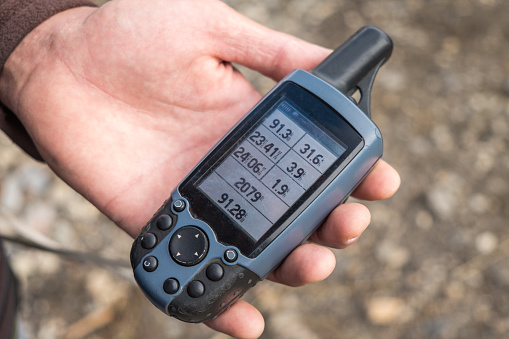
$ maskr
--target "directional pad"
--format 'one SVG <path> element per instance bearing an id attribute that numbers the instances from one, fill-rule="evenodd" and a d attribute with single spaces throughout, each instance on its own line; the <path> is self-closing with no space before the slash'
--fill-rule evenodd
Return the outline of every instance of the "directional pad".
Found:
<path id="1" fill-rule="evenodd" d="M 174 233 L 169 243 L 169 252 L 174 261 L 184 266 L 192 266 L 197 264 L 204 259 L 208 250 L 208 240 L 204 232 L 200 229 L 194 226 L 185 226 Z"/>

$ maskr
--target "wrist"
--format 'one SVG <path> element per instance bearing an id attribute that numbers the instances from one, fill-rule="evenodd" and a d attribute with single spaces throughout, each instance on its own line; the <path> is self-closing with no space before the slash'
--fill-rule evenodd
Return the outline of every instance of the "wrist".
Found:
<path id="1" fill-rule="evenodd" d="M 19 117 L 27 113 L 23 103 L 23 98 L 27 91 L 34 89 L 34 82 L 39 80 L 40 84 L 35 84 L 35 91 L 40 86 L 45 86 L 52 81 L 48 76 L 42 84 L 40 74 L 45 70 L 49 70 L 54 64 L 60 60 L 63 52 L 61 43 L 68 32 L 73 31 L 72 28 L 81 23 L 96 9 L 92 7 L 78 7 L 55 14 L 40 24 L 27 35 L 23 39 L 10 55 L 6 61 L 3 68 L 0 73 L 0 100 L 5 106 L 9 108 Z"/>

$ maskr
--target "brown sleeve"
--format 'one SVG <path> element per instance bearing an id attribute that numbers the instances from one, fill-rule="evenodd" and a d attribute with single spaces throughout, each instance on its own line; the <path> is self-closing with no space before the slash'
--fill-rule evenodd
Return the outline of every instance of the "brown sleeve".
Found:
<path id="1" fill-rule="evenodd" d="M 24 37 L 45 20 L 58 13 L 68 9 L 83 6 L 97 6 L 93 2 L 86 0 L 0 0 L 0 70 L 2 69 L 7 59 Z M 42 160 L 33 142 L 20 122 L 9 109 L 0 103 L 0 128 L 16 143 L 31 156 L 39 160 Z"/>

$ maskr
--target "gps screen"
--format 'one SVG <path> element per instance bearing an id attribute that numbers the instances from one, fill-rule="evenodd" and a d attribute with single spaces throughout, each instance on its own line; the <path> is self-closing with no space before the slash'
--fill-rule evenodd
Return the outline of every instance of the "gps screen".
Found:
<path id="1" fill-rule="evenodd" d="M 346 150 L 346 146 L 327 135 L 319 125 L 287 98 L 283 98 L 267 113 L 264 119 L 239 141 L 219 165 L 199 182 L 197 186 L 217 207 L 256 242 L 266 233 L 277 220 L 287 212 L 290 208 Z"/>

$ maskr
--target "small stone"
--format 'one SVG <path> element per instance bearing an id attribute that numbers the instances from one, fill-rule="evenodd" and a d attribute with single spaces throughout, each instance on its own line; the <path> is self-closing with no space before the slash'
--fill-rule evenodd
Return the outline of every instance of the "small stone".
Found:
<path id="1" fill-rule="evenodd" d="M 472 197 L 469 201 L 469 206 L 472 211 L 478 214 L 482 214 L 487 212 L 491 206 L 491 204 L 490 199 L 486 196 L 482 194 L 476 194 L 472 196 Z"/>
<path id="2" fill-rule="evenodd" d="M 477 251 L 482 254 L 486 254 L 491 252 L 496 249 L 496 248 L 498 244 L 498 239 L 494 233 L 487 231 L 478 235 L 475 240 L 475 243 Z"/>
<path id="3" fill-rule="evenodd" d="M 24 189 L 28 192 L 36 196 L 41 196 L 46 193 L 50 186 L 53 175 L 47 167 L 43 165 L 37 164 L 29 164 L 22 166 L 19 170 L 20 181 Z"/>
<path id="4" fill-rule="evenodd" d="M 2 187 L 1 198 L 1 204 L 4 208 L 10 212 L 15 214 L 21 211 L 25 203 L 24 195 L 20 184 L 17 176 L 11 173 L 4 179 Z"/>
<path id="5" fill-rule="evenodd" d="M 455 211 L 456 207 L 456 200 L 453 193 L 449 189 L 439 186 L 435 186 L 428 191 L 426 195 L 427 201 L 430 208 L 434 213 L 434 214 L 443 219 L 448 217 L 452 215 Z"/>
<path id="6" fill-rule="evenodd" d="M 384 325 L 396 323 L 400 323 L 403 318 L 405 310 L 405 303 L 403 299 L 392 297 L 374 297 L 367 302 L 367 314 L 369 319 L 373 324 L 380 325 Z"/>
<path id="7" fill-rule="evenodd" d="M 55 206 L 50 203 L 38 201 L 27 206 L 24 218 L 24 222 L 25 222 L 27 226 L 32 228 L 47 235 L 48 235 L 55 222 L 57 218 L 57 212 Z"/>
<path id="8" fill-rule="evenodd" d="M 408 262 L 410 258 L 410 254 L 409 250 L 396 244 L 384 241 L 376 248 L 376 256 L 379 261 L 385 263 L 390 267 L 395 269 L 403 267 Z"/>

